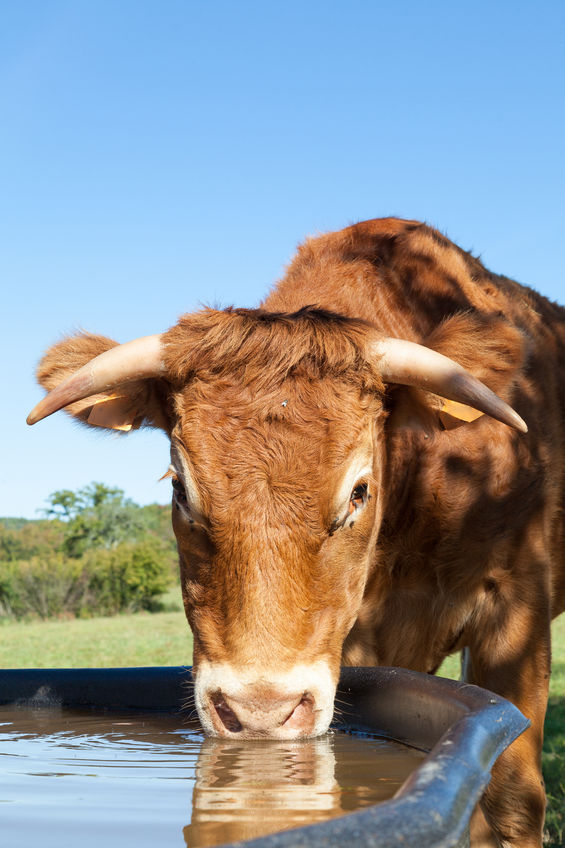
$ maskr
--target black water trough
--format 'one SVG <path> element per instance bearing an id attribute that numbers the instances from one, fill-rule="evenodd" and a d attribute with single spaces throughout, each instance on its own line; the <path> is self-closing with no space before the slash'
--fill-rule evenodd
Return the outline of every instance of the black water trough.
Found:
<path id="1" fill-rule="evenodd" d="M 343 668 L 339 688 L 340 703 L 345 705 L 338 727 L 375 734 L 430 752 L 421 765 L 410 776 L 392 800 L 326 822 L 258 838 L 244 843 L 249 848 L 325 848 L 350 845 L 383 848 L 415 846 L 419 848 L 462 848 L 469 844 L 468 832 L 470 816 L 489 781 L 491 768 L 499 755 L 525 730 L 529 723 L 513 705 L 498 696 L 477 687 L 394 668 Z M 62 707 L 181 712 L 192 687 L 189 668 L 166 667 L 162 668 L 51 670 L 0 670 L 0 703 L 36 707 L 57 705 Z"/>

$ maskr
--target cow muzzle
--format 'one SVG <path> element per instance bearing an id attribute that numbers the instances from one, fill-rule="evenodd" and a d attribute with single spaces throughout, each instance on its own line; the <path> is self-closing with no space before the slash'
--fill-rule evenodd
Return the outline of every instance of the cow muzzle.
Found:
<path id="1" fill-rule="evenodd" d="M 286 673 L 274 674 L 263 671 L 251 673 L 247 670 L 243 675 L 227 664 L 214 664 L 202 663 L 196 672 L 195 691 L 196 706 L 203 727 L 211 735 L 227 738 L 260 738 L 291 739 L 318 736 L 328 729 L 332 717 L 335 686 L 329 667 L 326 663 L 321 662 L 311 665 L 296 666 Z"/>

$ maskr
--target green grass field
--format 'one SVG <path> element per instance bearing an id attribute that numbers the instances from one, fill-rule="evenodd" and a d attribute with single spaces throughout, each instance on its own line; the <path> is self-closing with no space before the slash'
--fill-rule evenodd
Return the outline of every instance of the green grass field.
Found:
<path id="1" fill-rule="evenodd" d="M 109 667 L 165 665 L 190 665 L 192 661 L 192 636 L 185 617 L 180 598 L 180 590 L 177 586 L 163 598 L 167 612 L 126 614 L 110 617 L 24 622 L 5 622 L 0 625 L 0 668 L 52 668 Z"/>
<path id="2" fill-rule="evenodd" d="M 178 587 L 165 598 L 167 612 L 150 614 L 146 613 L 80 620 L 36 622 L 11 622 L 0 625 L 0 667 L 9 668 L 44 667 L 106 667 L 192 664 L 192 638 L 181 606 Z M 562 848 L 565 844 L 565 614 L 553 624 L 553 663 L 549 710 L 547 715 L 543 765 L 549 801 L 546 829 L 548 848 Z M 458 657 L 450 657 L 439 671 L 444 676 L 457 678 L 459 674 Z"/>

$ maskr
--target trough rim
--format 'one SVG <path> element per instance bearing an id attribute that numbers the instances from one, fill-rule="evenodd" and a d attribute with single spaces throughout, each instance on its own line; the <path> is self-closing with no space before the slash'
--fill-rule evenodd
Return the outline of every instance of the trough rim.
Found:
<path id="1" fill-rule="evenodd" d="M 383 667 L 343 667 L 338 686 L 339 696 L 355 702 L 355 714 L 347 706 L 333 727 L 388 737 L 428 752 L 425 761 L 415 769 L 392 799 L 333 819 L 228 845 L 250 848 L 337 848 L 351 844 L 365 848 L 396 848 L 402 846 L 445 848 L 467 845 L 469 819 L 490 780 L 490 772 L 498 756 L 529 726 L 529 721 L 507 700 L 479 687 L 404 669 Z M 0 705 L 53 706 L 173 712 L 181 712 L 193 681 L 190 666 L 86 669 L 0 669 Z"/>

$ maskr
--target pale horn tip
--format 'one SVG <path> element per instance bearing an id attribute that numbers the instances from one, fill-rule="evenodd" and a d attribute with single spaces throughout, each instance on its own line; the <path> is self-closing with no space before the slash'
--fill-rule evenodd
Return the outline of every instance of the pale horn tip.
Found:
<path id="1" fill-rule="evenodd" d="M 528 431 L 528 427 L 525 421 L 521 417 L 515 410 L 512 410 L 515 416 L 513 425 L 515 429 L 522 433 L 526 434 Z"/>
<path id="2" fill-rule="evenodd" d="M 26 419 L 26 423 L 31 426 L 37 423 L 47 416 L 48 413 L 44 412 L 44 402 L 42 401 L 36 405 L 28 415 Z"/>

